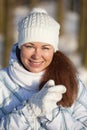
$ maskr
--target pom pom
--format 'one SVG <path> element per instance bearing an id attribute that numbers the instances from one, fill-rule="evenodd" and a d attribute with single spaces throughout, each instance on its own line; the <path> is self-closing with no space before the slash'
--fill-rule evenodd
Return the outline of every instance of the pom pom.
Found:
<path id="1" fill-rule="evenodd" d="M 46 10 L 42 8 L 35 8 L 30 12 L 33 13 L 41 13 L 48 14 Z"/>

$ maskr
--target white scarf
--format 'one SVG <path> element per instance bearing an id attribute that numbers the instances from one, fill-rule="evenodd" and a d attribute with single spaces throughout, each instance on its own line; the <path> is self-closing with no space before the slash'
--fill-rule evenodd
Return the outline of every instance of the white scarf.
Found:
<path id="1" fill-rule="evenodd" d="M 40 83 L 40 81 L 44 72 L 37 73 L 33 73 L 28 71 L 24 69 L 22 65 L 20 64 L 15 60 L 12 62 L 11 63 L 9 67 L 9 73 L 13 81 L 22 87 L 26 88 L 30 90 L 34 90 L 39 88 L 38 87 Z"/>

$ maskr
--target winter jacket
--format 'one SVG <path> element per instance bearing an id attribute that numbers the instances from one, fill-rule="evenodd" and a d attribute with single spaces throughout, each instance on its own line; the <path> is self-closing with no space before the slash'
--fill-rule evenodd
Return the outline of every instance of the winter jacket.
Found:
<path id="1" fill-rule="evenodd" d="M 13 80 L 9 73 L 9 66 L 8 68 L 2 69 L 0 72 L 0 130 L 87 130 L 87 101 L 86 103 L 87 95 L 87 90 L 86 88 L 80 79 L 78 79 L 79 84 L 78 85 L 78 90 L 79 88 L 78 95 L 76 100 L 72 105 L 72 106 L 67 108 L 65 107 L 59 106 L 54 109 L 51 114 L 52 114 L 52 118 L 51 119 L 46 117 L 46 115 L 39 117 L 35 117 L 34 113 L 29 103 L 29 99 L 36 93 L 37 93 L 38 89 L 28 89 L 25 87 L 20 85 L 14 81 Z M 39 79 L 40 81 L 40 78 Z"/>

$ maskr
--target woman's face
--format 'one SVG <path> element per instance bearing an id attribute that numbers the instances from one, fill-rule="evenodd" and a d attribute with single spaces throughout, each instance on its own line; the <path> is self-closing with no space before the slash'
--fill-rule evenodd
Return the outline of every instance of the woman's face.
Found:
<path id="1" fill-rule="evenodd" d="M 53 59 L 54 49 L 50 44 L 42 43 L 34 42 L 32 43 L 27 43 L 21 46 L 21 48 L 20 57 L 23 64 L 26 69 L 31 72 L 36 73 L 40 72 L 44 70 L 48 67 L 52 60 Z"/>

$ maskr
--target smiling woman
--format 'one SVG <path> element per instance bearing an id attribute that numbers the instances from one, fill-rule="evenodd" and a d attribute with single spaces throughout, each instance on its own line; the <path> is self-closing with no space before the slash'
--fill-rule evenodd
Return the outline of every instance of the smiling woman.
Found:
<path id="1" fill-rule="evenodd" d="M 20 21 L 19 25 L 18 34 L 18 43 L 14 44 L 12 50 L 8 67 L 0 70 L 0 130 L 28 130 L 72 130 L 87 130 L 87 102 L 84 101 L 87 97 L 87 90 L 86 88 L 78 77 L 77 71 L 75 67 L 68 57 L 61 52 L 58 47 L 60 25 L 50 16 L 48 14 L 45 9 L 39 8 L 34 8 L 27 17 Z"/>
<path id="2" fill-rule="evenodd" d="M 51 62 L 53 58 L 54 49 L 51 45 L 44 43 L 39 43 L 33 42 L 35 43 L 27 43 L 21 46 L 20 57 L 22 62 L 26 69 L 30 71 L 31 72 L 36 73 L 40 72 L 44 70 L 48 67 Z"/>

